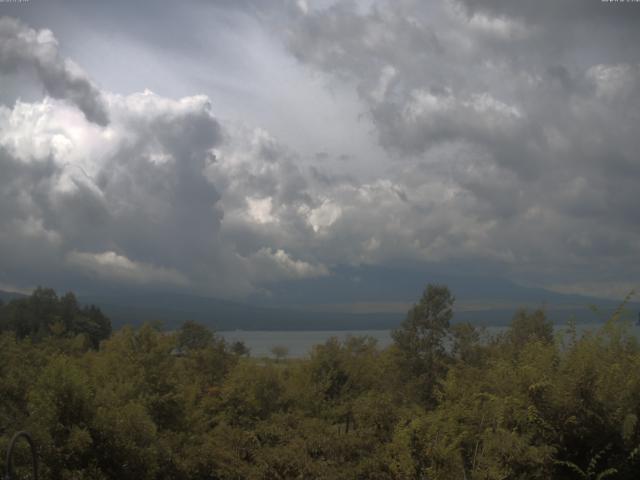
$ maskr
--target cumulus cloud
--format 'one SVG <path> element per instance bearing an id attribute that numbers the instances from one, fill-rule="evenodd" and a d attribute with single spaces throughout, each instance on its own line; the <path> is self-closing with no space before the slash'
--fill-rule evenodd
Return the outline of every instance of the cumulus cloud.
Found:
<path id="1" fill-rule="evenodd" d="M 0 106 L 0 142 L 3 176 L 0 182 L 0 198 L 5 206 L 3 219 L 6 242 L 2 247 L 5 254 L 22 248 L 21 238 L 37 239 L 54 252 L 52 270 L 66 259 L 71 266 L 105 270 L 110 275 L 135 280 L 159 278 L 163 283 L 169 280 L 168 272 L 187 271 L 190 282 L 211 277 L 207 265 L 223 269 L 217 237 L 222 212 L 215 207 L 219 196 L 214 186 L 202 174 L 211 156 L 210 149 L 221 140 L 220 128 L 205 97 L 192 97 L 170 100 L 145 92 L 124 97 L 111 94 L 104 94 L 112 122 L 106 127 L 90 123 L 76 107 L 50 99 L 34 103 L 17 102 L 12 109 Z M 185 275 L 181 274 L 179 283 L 185 283 Z"/>
<path id="2" fill-rule="evenodd" d="M 15 277 L 62 271 L 128 282 L 155 282 L 219 294 L 244 294 L 283 280 L 327 276 L 339 265 L 449 262 L 460 270 L 478 264 L 533 283 L 548 283 L 564 291 L 595 290 L 588 275 L 627 286 L 635 281 L 640 253 L 640 210 L 636 207 L 640 138 L 635 131 L 640 112 L 640 55 L 628 40 L 637 38 L 632 18 L 602 3 L 546 2 L 529 7 L 526 2 L 380 0 L 371 2 L 240 2 L 218 8 L 243 9 L 279 38 L 289 54 L 330 87 L 351 88 L 375 139 L 387 154 L 386 165 L 369 168 L 365 157 L 338 171 L 329 148 L 299 153 L 263 128 L 218 119 L 207 95 L 194 95 L 174 100 L 148 91 L 124 96 L 100 90 L 59 54 L 54 36 L 6 19 L 0 29 L 0 73 L 32 66 L 52 98 L 0 107 L 0 250 L 5 284 Z M 43 70 L 64 86 L 62 90 L 47 86 Z M 363 145 L 352 146 L 356 158 Z"/>
<path id="3" fill-rule="evenodd" d="M 415 248 L 404 245 L 405 252 L 423 252 L 422 258 L 490 258 L 507 265 L 511 272 L 538 271 L 544 274 L 593 271 L 594 276 L 615 267 L 623 278 L 633 278 L 640 252 L 639 216 L 633 198 L 640 169 L 637 159 L 638 137 L 632 130 L 640 112 L 637 101 L 640 55 L 625 45 L 639 36 L 634 22 L 640 10 L 597 2 L 552 2 L 448 1 L 427 3 L 411 0 L 396 2 L 381 0 L 365 6 L 343 1 L 293 17 L 283 41 L 300 62 L 338 81 L 353 85 L 384 148 L 397 159 L 389 178 L 408 194 L 410 208 L 403 209 L 400 201 L 393 205 L 393 219 L 404 218 L 394 235 L 397 241 L 408 228 Z M 368 253 L 385 247 L 379 232 L 368 241 Z M 420 208 L 422 219 L 408 212 Z M 446 197 L 431 195 L 438 187 Z"/>
<path id="4" fill-rule="evenodd" d="M 43 82 L 49 95 L 41 101 L 27 102 L 17 101 L 11 106 L 0 106 L 0 210 L 2 221 L 0 243 L 4 281 L 33 285 L 57 277 L 87 276 L 115 281 L 188 287 L 225 293 L 251 290 L 250 282 L 241 275 L 228 275 L 228 283 L 214 282 L 215 276 L 234 269 L 233 248 L 221 244 L 219 233 L 223 213 L 217 206 L 220 197 L 216 188 L 203 174 L 213 156 L 211 150 L 222 141 L 221 128 L 206 96 L 193 96 L 175 100 L 156 95 L 149 91 L 124 96 L 98 90 L 86 76 L 59 55 L 55 37 L 48 30 L 36 31 L 14 20 L 3 18 L 0 24 L 0 72 L 10 72 L 18 68 L 31 67 Z"/>
<path id="5" fill-rule="evenodd" d="M 117 254 L 111 251 L 99 253 L 89 253 L 72 251 L 67 255 L 67 259 L 72 265 L 76 265 L 84 269 L 89 269 L 99 276 L 104 276 L 108 279 L 143 284 L 162 284 L 183 286 L 188 283 L 187 279 L 177 271 L 164 268 L 132 261 L 126 257 Z"/>
<path id="6" fill-rule="evenodd" d="M 315 206 L 302 173 L 295 168 L 296 156 L 263 130 L 230 125 L 222 127 L 214 114 L 209 99 L 203 95 L 172 99 L 147 91 L 126 95 L 98 92 L 110 123 L 92 122 L 81 105 L 50 97 L 31 102 L 16 101 L 12 106 L 0 106 L 0 211 L 2 222 L 0 245 L 3 282 L 29 286 L 59 277 L 116 283 L 182 288 L 221 295 L 244 295 L 274 281 L 328 275 L 328 268 L 316 261 L 306 261 L 281 248 L 301 225 L 310 230 L 305 219 L 296 213 L 300 204 Z M 12 38 L 39 35 L 18 23 L 4 23 L 15 27 Z M 55 38 L 46 32 L 45 41 L 56 46 Z M 13 57 L 1 56 L 3 65 L 10 64 Z M 243 239 L 236 229 L 251 233 Z"/>
<path id="7" fill-rule="evenodd" d="M 108 123 L 108 116 L 99 90 L 89 79 L 79 66 L 72 61 L 61 56 L 58 50 L 58 43 L 50 30 L 35 30 L 14 19 L 7 17 L 0 17 L 0 74 L 12 73 L 21 69 L 33 69 L 49 95 L 55 98 L 66 99 L 75 104 L 84 114 L 88 120 L 104 126 Z"/>
<path id="8" fill-rule="evenodd" d="M 281 249 L 275 250 L 265 247 L 254 253 L 246 259 L 248 262 L 248 267 L 254 279 L 261 283 L 268 283 L 281 280 L 300 279 L 310 278 L 329 275 L 329 271 L 324 265 L 318 264 L 313 264 L 300 260 L 293 259 L 288 253 Z"/>
<path id="9" fill-rule="evenodd" d="M 542 0 L 533 5 L 523 2 L 512 2 L 508 0 L 460 0 L 460 4 L 464 6 L 472 15 L 485 12 L 494 17 L 499 17 L 504 20 L 511 18 L 547 26 L 578 21 L 588 23 L 601 23 L 613 24 L 618 28 L 626 26 L 640 18 L 640 12 L 632 5 L 625 5 L 623 1 L 621 5 L 608 5 L 604 2 L 594 1 L 584 2 L 580 0 L 569 0 L 562 2 L 556 2 L 552 0 Z"/>

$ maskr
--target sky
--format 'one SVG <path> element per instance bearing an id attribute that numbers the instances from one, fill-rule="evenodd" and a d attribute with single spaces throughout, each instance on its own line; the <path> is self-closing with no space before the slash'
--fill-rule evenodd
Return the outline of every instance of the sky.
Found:
<path id="1" fill-rule="evenodd" d="M 471 275 L 557 291 L 620 298 L 640 284 L 640 48 L 640 3 L 593 0 L 428 0 L 240 0 L 130 1 L 31 0 L 0 3 L 0 288 L 25 291 L 39 284 L 82 291 L 113 288 L 169 290 L 232 299 L 267 298 L 283 286 L 331 278 L 349 270 L 354 282 L 367 281 L 367 271 L 424 272 L 424 278 Z"/>

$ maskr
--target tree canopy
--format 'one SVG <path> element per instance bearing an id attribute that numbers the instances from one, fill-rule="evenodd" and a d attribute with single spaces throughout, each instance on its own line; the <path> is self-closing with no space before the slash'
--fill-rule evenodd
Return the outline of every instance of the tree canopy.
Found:
<path id="1" fill-rule="evenodd" d="M 39 340 L 52 335 L 57 336 L 69 336 L 84 335 L 93 348 L 98 348 L 99 342 L 111 336 L 111 321 L 94 305 L 80 306 L 74 294 L 69 292 L 59 298 L 53 289 L 37 287 L 30 296 L 11 300 L 6 304 L 0 304 L 0 332 L 7 331 L 14 332 L 19 339 L 30 338 L 34 340 Z"/>
<path id="2" fill-rule="evenodd" d="M 0 334 L 0 450 L 5 448 L 13 431 L 31 430 L 38 446 L 44 479 L 174 479 L 178 480 L 243 479 L 483 479 L 636 479 L 640 468 L 640 370 L 640 344 L 619 313 L 598 330 L 578 335 L 575 329 L 554 332 L 542 311 L 516 311 L 512 325 L 503 334 L 490 336 L 468 324 L 452 324 L 453 297 L 445 286 L 430 286 L 394 335 L 394 344 L 384 350 L 368 337 L 333 338 L 315 347 L 306 358 L 254 358 L 203 326 L 189 322 L 176 332 L 162 332 L 154 325 L 120 329 L 101 342 L 98 349 L 80 335 L 70 335 L 61 304 L 79 316 L 86 310 L 43 289 L 26 302 L 13 303 L 11 312 L 20 311 L 28 329 L 13 323 Z M 51 327 L 59 324 L 65 327 L 54 334 Z"/>

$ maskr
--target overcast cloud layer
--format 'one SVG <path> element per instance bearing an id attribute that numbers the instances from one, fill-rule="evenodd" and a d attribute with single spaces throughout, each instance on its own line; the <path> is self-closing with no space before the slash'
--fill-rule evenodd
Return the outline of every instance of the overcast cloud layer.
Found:
<path id="1" fill-rule="evenodd" d="M 481 269 L 526 283 L 600 295 L 620 295 L 638 284 L 640 268 L 639 136 L 640 106 L 640 4 L 610 4 L 594 0 L 522 2 L 492 0 L 427 2 L 407 0 L 361 2 L 249 1 L 164 4 L 147 17 L 173 36 L 142 28 L 146 14 L 123 7 L 103 14 L 101 28 L 85 7 L 75 12 L 96 30 L 90 34 L 65 18 L 63 5 L 31 3 L 1 11 L 0 48 L 0 216 L 0 284 L 24 289 L 39 284 L 148 286 L 235 297 L 267 292 L 276 282 L 327 276 L 340 265 L 437 265 L 458 274 Z M 96 61 L 110 27 L 121 29 L 109 39 L 118 44 L 119 56 L 147 62 Z M 85 48 L 72 34 L 88 36 Z"/>

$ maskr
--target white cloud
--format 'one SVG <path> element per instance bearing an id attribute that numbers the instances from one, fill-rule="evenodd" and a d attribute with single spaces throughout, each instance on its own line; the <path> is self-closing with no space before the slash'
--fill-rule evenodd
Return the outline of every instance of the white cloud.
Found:
<path id="1" fill-rule="evenodd" d="M 92 272 L 99 276 L 112 280 L 125 281 L 140 284 L 172 285 L 185 286 L 189 283 L 185 276 L 174 270 L 133 261 L 126 257 L 111 251 L 99 253 L 91 253 L 73 251 L 66 255 L 68 262 L 81 268 Z"/>
<path id="2" fill-rule="evenodd" d="M 598 97 L 611 98 L 620 95 L 626 96 L 634 90 L 638 88 L 638 80 L 640 77 L 640 66 L 634 66 L 627 64 L 608 65 L 602 64 L 598 64 L 589 68 L 586 73 L 586 77 L 596 84 L 596 93 Z"/>
<path id="3" fill-rule="evenodd" d="M 292 258 L 288 253 L 281 249 L 274 250 L 270 248 L 264 247 L 249 256 L 245 260 L 252 275 L 258 283 L 268 283 L 278 281 L 294 279 L 302 279 L 329 275 L 329 271 L 323 264 L 315 264 Z"/>
<path id="4" fill-rule="evenodd" d="M 272 215 L 272 197 L 266 197 L 262 199 L 247 197 L 248 213 L 249 217 L 260 224 L 277 222 L 277 218 Z"/>
<path id="5" fill-rule="evenodd" d="M 468 20 L 470 26 L 482 33 L 504 39 L 519 39 L 525 37 L 528 33 L 527 27 L 521 22 L 505 17 L 495 17 L 480 13 L 474 13 Z"/>
<path id="6" fill-rule="evenodd" d="M 332 226 L 342 215 L 342 208 L 337 204 L 325 198 L 317 208 L 310 209 L 308 210 L 307 219 L 308 222 L 316 233 L 320 232 Z"/>
<path id="7" fill-rule="evenodd" d="M 391 65 L 386 65 L 381 70 L 378 82 L 374 89 L 372 90 L 371 95 L 374 100 L 381 102 L 385 97 L 393 80 L 397 73 L 397 70 Z"/>

